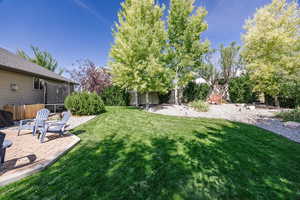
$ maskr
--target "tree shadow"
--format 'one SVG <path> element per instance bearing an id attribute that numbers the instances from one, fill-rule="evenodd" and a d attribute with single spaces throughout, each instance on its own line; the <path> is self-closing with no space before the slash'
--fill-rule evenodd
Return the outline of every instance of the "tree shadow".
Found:
<path id="1" fill-rule="evenodd" d="M 86 133 L 86 130 L 80 129 L 78 130 L 74 129 L 76 130 L 71 130 L 70 132 L 75 135 L 80 135 Z"/>
<path id="2" fill-rule="evenodd" d="M 208 135 L 200 132 L 196 130 L 194 130 L 193 133 L 196 137 L 200 139 L 204 139 L 208 138 Z"/>

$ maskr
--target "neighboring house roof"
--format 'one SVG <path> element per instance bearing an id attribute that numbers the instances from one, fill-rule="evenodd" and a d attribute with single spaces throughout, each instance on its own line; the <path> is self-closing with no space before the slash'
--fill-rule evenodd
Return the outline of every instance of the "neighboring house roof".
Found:
<path id="1" fill-rule="evenodd" d="M 0 47 L 0 68 L 1 68 L 14 71 L 21 73 L 25 73 L 37 76 L 41 78 L 50 79 L 65 82 L 77 84 L 73 81 L 55 73 L 45 68 L 31 62 L 23 58 L 4 49 Z"/>

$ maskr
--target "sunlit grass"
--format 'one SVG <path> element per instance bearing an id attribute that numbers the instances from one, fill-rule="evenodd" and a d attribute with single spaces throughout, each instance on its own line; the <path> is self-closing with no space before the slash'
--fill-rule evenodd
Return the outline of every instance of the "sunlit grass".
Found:
<path id="1" fill-rule="evenodd" d="M 16 183 L 0 189 L 0 200 L 27 199 L 90 199 L 113 200 L 146 200 L 215 199 L 300 199 L 300 145 L 277 135 L 249 125 L 220 120 L 172 117 L 153 114 L 131 108 L 108 108 L 108 112 L 101 115 L 98 118 L 72 131 L 82 139 L 81 143 L 47 170 Z"/>

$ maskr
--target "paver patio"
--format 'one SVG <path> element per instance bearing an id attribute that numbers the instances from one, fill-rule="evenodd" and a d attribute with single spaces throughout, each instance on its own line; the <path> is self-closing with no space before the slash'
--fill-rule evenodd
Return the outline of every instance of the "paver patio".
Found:
<path id="1" fill-rule="evenodd" d="M 32 135 L 30 131 L 22 131 L 20 135 L 21 136 L 17 136 L 17 127 L 2 130 L 0 131 L 6 134 L 6 139 L 11 140 L 13 143 L 12 147 L 8 148 L 6 153 L 5 162 L 1 168 L 0 173 L 0 186 L 17 180 L 41 170 L 48 166 L 54 162 L 62 155 L 70 149 L 80 141 L 78 137 L 67 132 L 63 137 L 60 137 L 59 134 L 53 133 L 47 133 L 44 143 L 40 143 L 37 137 Z M 71 117 L 68 128 L 67 129 L 69 130 L 78 126 L 88 121 L 95 116 L 90 116 L 88 117 Z"/>

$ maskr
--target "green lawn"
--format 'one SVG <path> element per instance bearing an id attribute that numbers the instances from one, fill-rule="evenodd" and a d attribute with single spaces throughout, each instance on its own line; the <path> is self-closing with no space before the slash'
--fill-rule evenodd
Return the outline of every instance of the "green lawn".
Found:
<path id="1" fill-rule="evenodd" d="M 291 199 L 295 200 L 300 198 L 300 144 L 295 143 L 274 134 L 252 126 L 220 120 L 216 120 L 174 117 L 157 115 L 130 108 L 108 108 L 108 112 L 103 114 L 96 119 L 72 131 L 82 139 L 81 143 L 47 170 L 5 187 L 0 188 L 0 200 L 28 199 L 32 200 L 57 199 L 61 200 L 67 199 L 136 200 L 165 200 L 172 199 L 176 200 L 185 199 L 197 200 L 206 199 L 228 199 L 232 200 L 253 199 L 285 199 Z"/>

